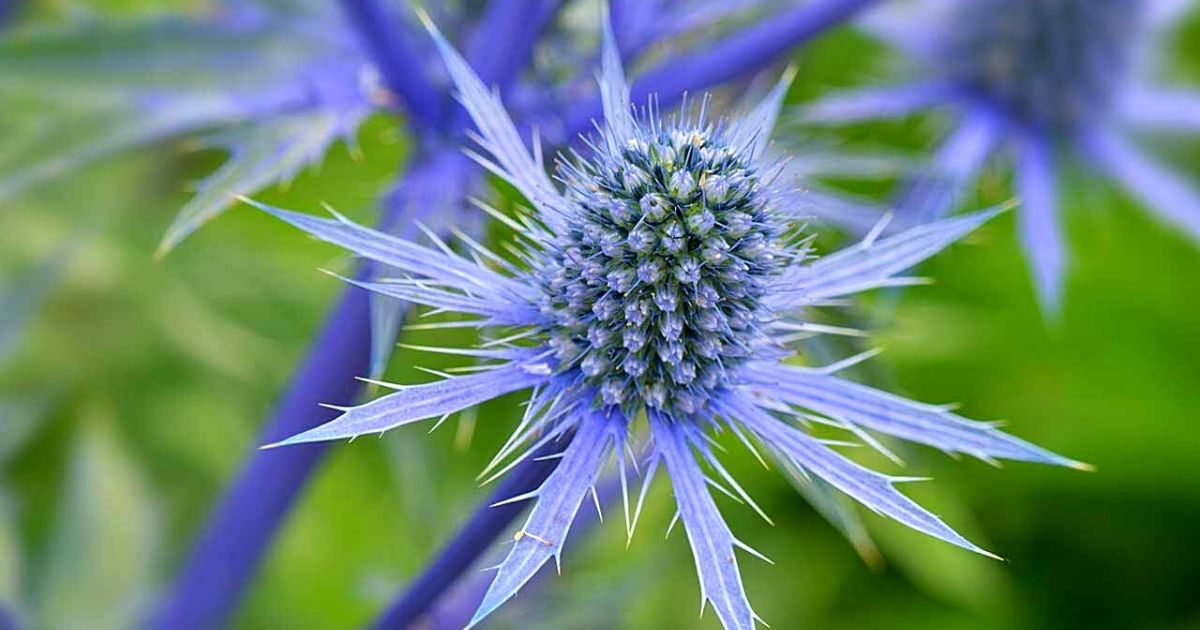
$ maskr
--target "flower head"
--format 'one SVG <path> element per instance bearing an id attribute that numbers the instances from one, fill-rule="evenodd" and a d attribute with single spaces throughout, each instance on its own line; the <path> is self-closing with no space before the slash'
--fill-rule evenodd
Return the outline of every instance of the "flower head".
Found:
<path id="1" fill-rule="evenodd" d="M 624 487 L 632 423 L 645 416 L 651 441 L 643 484 L 632 518 L 625 492 L 626 523 L 631 534 L 649 483 L 660 467 L 668 471 L 699 574 L 703 601 L 710 602 L 727 628 L 752 628 L 755 619 L 741 582 L 734 547 L 759 555 L 732 536 L 706 486 L 728 484 L 730 492 L 758 508 L 717 459 L 705 433 L 726 426 L 751 449 L 762 443 L 785 465 L 817 477 L 868 506 L 925 533 L 977 552 L 984 552 L 893 488 L 900 479 L 864 469 L 798 427 L 796 421 L 811 414 L 875 443 L 868 430 L 971 455 L 1068 465 L 1078 464 L 936 406 L 920 404 L 834 377 L 841 364 L 820 368 L 786 365 L 789 336 L 822 330 L 804 323 L 799 310 L 863 290 L 906 282 L 894 275 L 925 259 L 995 215 L 993 211 L 922 226 L 886 239 L 869 238 L 857 246 L 811 263 L 789 220 L 801 212 L 774 189 L 765 146 L 788 84 L 786 78 L 757 106 L 733 122 L 709 122 L 704 114 L 664 124 L 652 108 L 635 116 L 612 38 L 606 30 L 600 86 L 606 117 L 591 154 L 560 162 L 561 191 L 544 172 L 539 149 L 530 154 L 498 99 L 430 24 L 463 103 L 477 127 L 481 163 L 511 183 L 537 208 L 537 217 L 497 217 L 515 228 L 528 243 L 520 266 L 467 239 L 473 259 L 388 236 L 336 217 L 330 221 L 254 204 L 324 239 L 406 272 L 407 278 L 362 284 L 366 289 L 433 307 L 473 314 L 479 325 L 517 330 L 476 350 L 453 350 L 488 360 L 481 372 L 408 387 L 357 408 L 324 425 L 272 446 L 344 438 L 444 416 L 508 392 L 533 389 L 527 413 L 495 460 L 512 464 L 554 440 L 568 442 L 555 471 L 538 490 L 510 501 L 537 499 L 473 620 L 478 622 L 515 594 L 551 557 L 558 558 L 570 524 L 604 464 L 615 457 Z"/>
<path id="2" fill-rule="evenodd" d="M 1200 92 L 1152 85 L 1150 75 L 1156 45 L 1190 3 L 1186 0 L 974 0 L 968 2 L 913 0 L 883 6 L 865 20 L 867 28 L 920 63 L 926 73 L 920 80 L 835 94 L 806 107 L 807 119 L 838 123 L 901 116 L 939 105 L 953 105 L 962 118 L 933 158 L 929 173 L 909 188 L 901 209 L 901 225 L 936 220 L 952 210 L 966 188 L 1003 144 L 1013 144 L 1018 188 L 1023 204 L 1019 228 L 1042 306 L 1050 315 L 1059 312 L 1067 255 L 1057 214 L 1056 147 L 1070 148 L 1096 166 L 1168 222 L 1200 240 L 1200 193 L 1187 179 L 1143 153 L 1129 138 L 1134 132 L 1200 133 Z"/>
<path id="3" fill-rule="evenodd" d="M 762 300 L 768 285 L 783 268 L 778 240 L 784 226 L 770 207 L 767 175 L 735 145 L 729 130 L 705 124 L 701 118 L 664 126 L 651 119 L 630 126 L 628 137 L 613 137 L 607 129 L 593 156 L 565 166 L 566 200 L 574 210 L 550 246 L 542 277 L 541 313 L 549 319 L 544 328 L 561 366 L 579 367 L 585 383 L 596 390 L 603 404 L 620 406 L 631 415 L 639 405 L 670 412 L 693 414 L 714 390 L 729 385 L 732 371 L 766 340 L 760 328 L 767 313 Z"/>
<path id="4" fill-rule="evenodd" d="M 1052 126 L 1070 126 L 1083 117 L 1103 117 L 1108 111 L 1132 62 L 1144 18 L 1136 0 L 977 0 L 956 3 L 948 18 L 957 26 L 947 31 L 947 39 L 939 52 L 943 71 L 950 80 L 966 85 L 1024 118 Z"/>

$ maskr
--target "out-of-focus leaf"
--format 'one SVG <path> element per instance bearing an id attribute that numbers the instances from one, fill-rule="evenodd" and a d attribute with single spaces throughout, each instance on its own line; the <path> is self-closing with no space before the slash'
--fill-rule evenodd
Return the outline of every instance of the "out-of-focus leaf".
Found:
<path id="1" fill-rule="evenodd" d="M 50 286 L 57 282 L 69 257 L 69 250 L 73 243 L 58 252 L 49 260 L 38 265 L 24 276 L 0 288 L 0 365 L 7 361 L 15 350 L 20 338 L 43 300 Z"/>
<path id="2" fill-rule="evenodd" d="M 0 400 L 0 467 L 8 462 L 30 439 L 35 434 L 46 414 L 48 407 L 48 398 L 29 400 Z"/>
<path id="3" fill-rule="evenodd" d="M 68 27 L 27 29 L 0 39 L 0 84 L 4 90 L 92 98 L 98 93 L 126 94 L 132 91 L 186 90 L 197 93 L 215 89 L 262 86 L 285 77 L 339 35 L 337 29 L 312 29 L 314 16 L 297 14 L 282 7 L 268 10 L 263 2 L 229 3 L 223 10 L 204 15 L 181 15 L 135 20 L 91 20 Z"/>
<path id="4" fill-rule="evenodd" d="M 20 548 L 20 542 L 17 531 L 15 514 L 10 499 L 4 491 L 0 488 L 0 605 L 10 612 L 14 612 L 19 609 L 21 565 Z"/>
<path id="5" fill-rule="evenodd" d="M 136 104 L 115 99 L 88 111 L 51 114 L 43 128 L 30 131 L 24 141 L 27 150 L 0 155 L 0 200 L 22 191 L 34 185 L 69 173 L 88 163 L 120 151 L 212 126 L 242 119 L 247 113 L 240 101 L 220 95 L 215 95 L 172 103 L 160 103 L 150 107 L 140 107 Z"/>
<path id="6" fill-rule="evenodd" d="M 250 194 L 273 183 L 291 180 L 303 167 L 318 161 L 337 138 L 351 135 L 365 115 L 365 111 L 344 112 L 318 110 L 278 116 L 274 119 L 240 127 L 223 134 L 216 142 L 229 148 L 230 156 L 220 169 L 202 182 L 196 195 L 186 204 L 168 230 L 158 252 L 164 254 L 205 223 L 229 207 L 236 200 L 232 195 Z"/>
<path id="7" fill-rule="evenodd" d="M 279 350 L 272 342 L 239 322 L 213 311 L 208 304 L 187 287 L 173 286 L 161 292 L 155 305 L 157 326 L 173 346 L 187 355 L 189 361 L 233 378 L 250 380 L 256 373 L 255 357 Z"/>
<path id="8" fill-rule="evenodd" d="M 360 119 L 366 102 L 361 93 L 359 72 L 364 62 L 334 7 L 308 7 L 308 3 L 264 1 L 232 4 L 209 16 L 175 16 L 131 22 L 99 22 L 72 29 L 26 32 L 0 39 L 0 106 L 10 111 L 31 110 L 32 129 L 19 129 L 17 114 L 0 123 L 0 134 L 15 139 L 0 158 L 0 199 L 122 150 L 245 120 L 264 120 L 275 126 L 252 137 L 228 142 L 234 147 L 280 134 L 278 120 L 300 112 L 327 112 L 344 124 Z"/>
<path id="9" fill-rule="evenodd" d="M 84 420 L 72 458 L 55 527 L 38 585 L 34 612 L 35 627 L 58 628 L 122 629 L 133 627 L 148 595 L 158 544 L 158 530 L 154 508 L 148 496 L 145 482 L 133 459 L 123 450 L 111 423 L 105 418 L 88 417 Z"/>

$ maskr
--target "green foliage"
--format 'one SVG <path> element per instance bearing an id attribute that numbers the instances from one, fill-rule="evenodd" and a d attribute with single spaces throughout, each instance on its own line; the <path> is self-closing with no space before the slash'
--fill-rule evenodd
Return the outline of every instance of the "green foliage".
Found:
<path id="1" fill-rule="evenodd" d="M 38 573 L 31 617 L 36 627 L 59 628 L 84 627 L 116 630 L 129 627 L 137 621 L 141 607 L 152 594 L 152 579 L 159 547 L 157 522 L 160 516 L 149 496 L 144 473 L 121 447 L 107 409 L 88 409 L 70 456 L 71 460 L 60 496 L 56 523 Z"/>
<path id="2" fill-rule="evenodd" d="M 1073 256 L 1063 321 L 1048 329 L 1039 314 L 1009 216 L 921 270 L 938 283 L 908 290 L 892 316 L 883 299 L 867 306 L 888 377 L 906 394 L 932 402 L 958 401 L 971 416 L 1007 419 L 1013 434 L 1098 466 L 1094 475 L 1010 463 L 1004 472 L 923 450 L 905 451 L 908 467 L 887 472 L 935 476 L 938 482 L 904 489 L 1003 557 L 1005 564 L 973 556 L 860 513 L 883 561 L 871 566 L 782 479 L 727 439 L 731 469 L 777 524 L 771 528 L 742 505 L 717 497 L 736 534 L 775 560 L 776 566 L 743 560 L 748 585 L 760 614 L 776 628 L 1184 628 L 1200 624 L 1194 585 L 1200 583 L 1200 478 L 1196 466 L 1200 435 L 1200 326 L 1195 285 L 1200 253 L 1183 237 L 1153 222 L 1118 193 L 1077 172 L 1066 184 Z M 0 533 L 0 602 L 14 605 L 38 627 L 125 627 L 172 574 L 212 502 L 257 440 L 256 431 L 340 286 L 316 268 L 346 269 L 348 260 L 256 213 L 235 208 L 200 231 L 162 263 L 151 256 L 186 196 L 185 184 L 213 172 L 222 156 L 168 145 L 107 161 L 6 202 L 0 215 L 0 278 L 8 280 L 50 258 L 86 225 L 71 260 L 0 372 Z M 474 479 L 519 417 L 519 397 L 485 404 L 472 422 L 456 417 L 430 436 L 417 427 L 338 446 L 303 496 L 235 623 L 235 628 L 352 628 L 367 621 L 443 543 L 483 495 Z M 659 479 L 628 551 L 615 507 L 606 510 L 607 524 L 567 546 L 562 578 L 523 595 L 496 617 L 494 627 L 717 628 L 711 610 L 701 619 L 692 562 L 680 531 L 660 543 L 671 516 L 667 486 Z M 262 191 L 263 201 L 315 212 L 324 201 L 363 221 L 404 155 L 393 122 L 376 116 L 359 132 L 360 160 L 338 145 L 287 189 Z M 861 38 L 839 34 L 796 56 L 801 73 L 793 99 L 863 76 Z M 927 146 L 930 121 L 849 129 L 839 142 L 872 146 Z M 415 365 L 439 369 L 465 364 L 461 359 L 401 351 L 384 378 L 402 383 L 429 380 Z M 458 345 L 471 340 L 466 331 L 413 331 L 413 344 Z M 72 117 L 73 124 L 52 130 L 68 144 L 102 131 Z M 980 203 L 1006 199 L 1004 181 L 989 178 L 978 193 Z M 1183 57 L 1184 75 L 1200 72 L 1193 36 Z M 0 144 L 0 166 L 14 148 Z"/>

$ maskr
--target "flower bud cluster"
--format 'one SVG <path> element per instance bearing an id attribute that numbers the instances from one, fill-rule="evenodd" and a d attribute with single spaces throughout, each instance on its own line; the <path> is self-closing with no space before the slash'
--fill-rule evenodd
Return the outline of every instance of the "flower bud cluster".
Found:
<path id="1" fill-rule="evenodd" d="M 761 298 L 766 280 L 781 266 L 777 248 L 779 229 L 766 206 L 764 185 L 747 160 L 710 129 L 676 128 L 644 134 L 613 148 L 598 150 L 594 161 L 572 164 L 565 170 L 569 195 L 577 213 L 560 236 L 541 275 L 545 293 L 541 309 L 554 323 L 547 332 L 562 367 L 577 367 L 605 405 L 620 405 L 628 411 L 639 404 L 685 416 L 698 410 L 712 391 L 729 383 L 730 371 L 746 358 L 760 340 Z"/>

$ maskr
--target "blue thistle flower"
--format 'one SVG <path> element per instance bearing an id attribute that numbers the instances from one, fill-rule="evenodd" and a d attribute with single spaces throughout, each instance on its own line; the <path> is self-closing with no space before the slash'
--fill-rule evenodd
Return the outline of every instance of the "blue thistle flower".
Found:
<path id="1" fill-rule="evenodd" d="M 962 120 L 933 157 L 933 174 L 914 184 L 903 203 L 910 222 L 931 221 L 950 211 L 962 192 L 1006 141 L 1014 147 L 1017 183 L 1023 203 L 1019 229 L 1042 307 L 1051 315 L 1059 312 L 1067 255 L 1057 214 L 1056 145 L 1076 152 L 1129 191 L 1164 220 L 1200 240 L 1200 192 L 1182 176 L 1141 152 L 1129 139 L 1133 132 L 1200 133 L 1200 92 L 1154 86 L 1149 78 L 1154 46 L 1189 6 L 1187 0 L 974 0 L 967 2 L 919 0 L 881 8 L 864 18 L 865 27 L 916 60 L 927 72 L 924 79 L 830 95 L 806 108 L 807 119 L 836 123 L 904 116 L 933 106 L 956 106 Z"/>
<path id="2" fill-rule="evenodd" d="M 728 428 L 752 451 L 761 442 L 783 463 L 820 479 L 869 507 L 929 535 L 976 552 L 988 554 L 895 489 L 900 479 L 864 469 L 795 425 L 812 413 L 873 443 L 869 430 L 928 445 L 953 453 L 1082 467 L 1070 460 L 938 407 L 914 402 L 834 376 L 850 361 L 821 368 L 788 365 L 787 337 L 799 330 L 817 332 L 798 312 L 863 290 L 906 283 L 895 275 L 937 252 L 999 213 L 999 209 L 941 221 L 883 239 L 872 237 L 844 251 L 810 263 L 804 237 L 790 224 L 801 212 L 773 182 L 779 167 L 765 149 L 791 76 L 785 76 L 760 104 L 733 121 L 711 121 L 706 112 L 663 122 L 654 107 L 635 115 L 611 31 L 605 28 L 600 83 L 605 119 L 587 154 L 559 160 L 560 190 L 545 173 L 539 147 L 529 152 L 503 106 L 447 41 L 427 23 L 478 133 L 479 162 L 514 186 L 539 211 L 535 217 L 497 217 L 518 231 L 527 246 L 518 265 L 465 238 L 469 259 L 439 242 L 430 248 L 355 224 L 337 215 L 330 220 L 247 202 L 324 240 L 404 272 L 406 277 L 380 282 L 353 282 L 373 292 L 475 317 L 475 326 L 504 329 L 507 334 L 476 349 L 444 349 L 486 360 L 481 371 L 421 385 L 390 385 L 396 392 L 360 406 L 342 409 L 339 418 L 268 447 L 350 438 L 449 415 L 506 393 L 532 389 L 527 413 L 488 469 L 501 473 L 552 442 L 568 442 L 555 470 L 537 490 L 502 502 L 536 500 L 471 623 L 476 624 L 515 594 L 551 558 L 558 560 L 571 522 L 606 462 L 615 457 L 622 485 L 626 525 L 631 536 L 651 481 L 660 467 L 667 470 L 697 566 L 703 597 L 727 628 L 752 628 L 757 618 L 744 592 L 734 548 L 760 555 L 732 535 L 706 487 L 721 484 L 762 513 L 722 465 L 708 442 L 707 432 Z M 651 443 L 641 490 L 631 510 L 626 467 L 633 423 L 645 416 Z"/>

